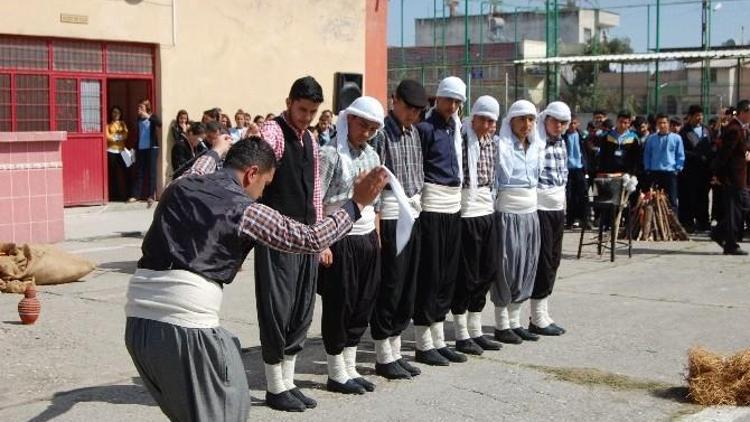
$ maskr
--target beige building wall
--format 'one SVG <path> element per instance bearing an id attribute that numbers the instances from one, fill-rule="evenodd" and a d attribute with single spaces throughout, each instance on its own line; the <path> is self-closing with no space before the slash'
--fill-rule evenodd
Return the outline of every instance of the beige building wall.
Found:
<path id="1" fill-rule="evenodd" d="M 303 75 L 312 75 L 322 84 L 326 100 L 321 109 L 332 107 L 333 76 L 336 71 L 365 73 L 366 0 L 34 0 L 8 1 L 0 15 L 0 33 L 20 35 L 41 36 L 150 43 L 157 46 L 156 87 L 156 111 L 164 120 L 164 141 L 168 139 L 168 125 L 181 107 L 188 110 L 192 119 L 200 119 L 203 110 L 219 105 L 231 118 L 238 107 L 252 114 L 278 113 L 283 110 L 286 96 L 293 80 Z M 169 148 L 162 148 L 162 162 L 166 164 Z M 86 23 L 66 23 L 61 21 L 73 19 Z M 162 174 L 167 174 L 167 166 L 163 166 Z"/>

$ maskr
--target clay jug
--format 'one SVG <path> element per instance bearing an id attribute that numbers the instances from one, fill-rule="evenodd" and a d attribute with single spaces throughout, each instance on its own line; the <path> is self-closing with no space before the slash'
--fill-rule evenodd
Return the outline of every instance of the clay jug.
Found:
<path id="1" fill-rule="evenodd" d="M 18 303 L 18 310 L 20 318 L 23 324 L 34 324 L 39 316 L 40 310 L 40 303 L 36 296 L 37 292 L 34 285 L 30 284 L 26 289 L 24 295 L 26 296 Z"/>

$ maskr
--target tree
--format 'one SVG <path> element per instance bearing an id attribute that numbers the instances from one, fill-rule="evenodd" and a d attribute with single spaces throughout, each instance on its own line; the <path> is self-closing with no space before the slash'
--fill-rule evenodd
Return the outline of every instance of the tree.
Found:
<path id="1" fill-rule="evenodd" d="M 572 66 L 574 76 L 572 82 L 567 83 L 571 108 L 579 110 L 592 110 L 596 106 L 600 107 L 612 104 L 619 104 L 619 92 L 616 98 L 608 98 L 616 95 L 613 93 L 598 89 L 595 96 L 595 85 L 598 73 L 606 73 L 611 72 L 609 61 L 599 63 L 577 63 Z M 629 38 L 619 38 L 603 39 L 599 44 L 595 45 L 596 40 L 592 38 L 584 48 L 583 55 L 590 56 L 633 53 Z"/>

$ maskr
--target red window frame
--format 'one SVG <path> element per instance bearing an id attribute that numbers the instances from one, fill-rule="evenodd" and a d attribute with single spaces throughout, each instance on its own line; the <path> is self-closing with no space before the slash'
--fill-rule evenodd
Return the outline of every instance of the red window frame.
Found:
<path id="1" fill-rule="evenodd" d="M 76 89 L 77 113 L 76 132 L 68 132 L 73 135 L 91 135 L 91 132 L 81 132 L 82 114 L 80 99 L 80 80 L 99 80 L 102 112 L 101 127 L 103 132 L 107 122 L 106 97 L 107 79 L 136 79 L 150 81 L 152 104 L 156 102 L 154 96 L 154 84 L 156 65 L 156 54 L 155 47 L 148 44 L 81 40 L 64 38 L 49 38 L 29 37 L 13 35 L 0 35 L 2 39 L 17 39 L 22 41 L 32 39 L 45 41 L 47 48 L 47 69 L 8 68 L 0 67 L 0 75 L 8 75 L 10 80 L 10 131 L 18 131 L 17 110 L 18 105 L 17 100 L 16 76 L 21 75 L 42 75 L 47 77 L 48 85 L 48 131 L 54 131 L 59 130 L 57 122 L 57 79 L 76 79 Z M 78 42 L 85 44 L 97 44 L 101 51 L 101 71 L 87 71 L 83 70 L 73 71 L 54 70 L 54 43 L 68 44 Z M 150 73 L 139 73 L 117 72 L 108 71 L 108 55 L 110 47 L 120 48 L 128 46 L 137 47 L 137 50 L 149 49 L 151 53 Z M 137 53 L 133 53 L 142 57 L 142 52 Z"/>

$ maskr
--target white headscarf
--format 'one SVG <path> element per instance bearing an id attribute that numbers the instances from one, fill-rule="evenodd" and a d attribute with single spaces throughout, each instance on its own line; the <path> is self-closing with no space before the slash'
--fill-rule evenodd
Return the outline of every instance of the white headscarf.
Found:
<path id="1" fill-rule="evenodd" d="M 353 101 L 349 107 L 343 111 L 339 113 L 337 121 L 336 147 L 342 163 L 342 171 L 345 177 L 357 176 L 350 174 L 352 161 L 351 152 L 348 140 L 348 116 L 353 115 L 378 124 L 381 130 L 384 126 L 384 110 L 381 104 L 377 99 L 367 96 L 362 96 Z"/>
<path id="2" fill-rule="evenodd" d="M 537 119 L 537 130 L 539 139 L 546 142 L 547 138 L 547 134 L 545 124 L 546 117 L 549 116 L 554 118 L 562 122 L 570 122 L 571 118 L 571 111 L 567 104 L 560 101 L 556 101 L 548 104 L 545 110 L 540 113 Z M 568 129 L 566 124 L 563 128 L 563 132 Z"/>
<path id="3" fill-rule="evenodd" d="M 503 118 L 498 138 L 498 170 L 496 173 L 498 176 L 503 173 L 512 174 L 513 170 L 513 160 L 512 160 L 515 136 L 512 131 L 511 124 L 511 120 L 516 117 L 530 115 L 537 116 L 537 110 L 534 104 L 527 100 L 518 100 L 512 104 L 506 116 Z M 540 142 L 538 142 L 538 135 L 536 130 L 532 129 L 528 137 L 530 147 L 537 147 Z"/>
<path id="4" fill-rule="evenodd" d="M 472 126 L 472 118 L 475 116 L 482 116 L 497 121 L 499 114 L 499 104 L 496 99 L 489 95 L 485 95 L 478 98 L 472 107 L 471 116 L 466 118 L 463 123 L 463 129 L 467 136 L 468 169 L 470 189 L 473 193 L 477 188 L 477 163 L 479 159 L 480 151 L 479 140 L 477 135 Z"/>
<path id="5" fill-rule="evenodd" d="M 455 99 L 465 103 L 466 99 L 466 84 L 459 78 L 454 76 L 450 76 L 443 79 L 439 84 L 436 94 L 437 97 L 441 97 Z M 457 112 L 451 116 L 454 123 L 454 148 L 457 160 L 459 179 L 463 182 L 462 155 L 462 141 L 461 132 L 462 124 Z M 433 106 L 426 114 L 426 118 L 430 117 L 435 108 Z"/>

